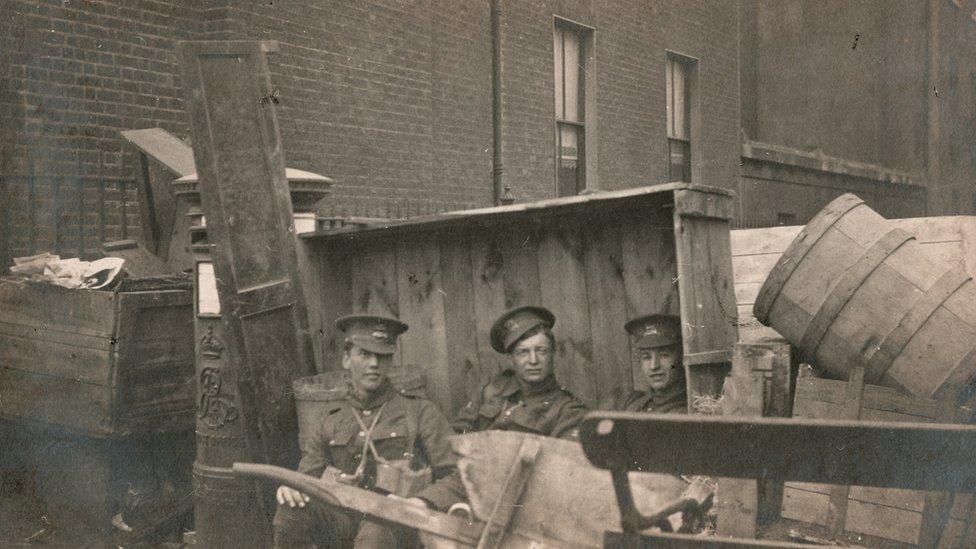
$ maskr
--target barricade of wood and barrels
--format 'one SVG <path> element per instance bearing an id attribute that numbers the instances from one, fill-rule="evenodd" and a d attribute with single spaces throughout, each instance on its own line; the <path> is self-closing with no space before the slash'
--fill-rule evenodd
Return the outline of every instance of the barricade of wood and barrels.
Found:
<path id="1" fill-rule="evenodd" d="M 741 330 L 735 358 L 765 386 L 765 415 L 791 415 L 796 418 L 939 423 L 971 423 L 976 369 L 976 288 L 969 269 L 975 222 L 967 217 L 887 221 L 854 195 L 846 194 L 834 200 L 805 227 L 742 231 L 731 238 Z M 760 509 L 784 519 L 812 525 L 827 537 L 880 546 L 898 543 L 921 547 L 962 547 L 974 514 L 971 494 L 939 494 L 904 490 L 789 482 L 773 491 L 776 501 L 760 503 Z M 756 326 L 748 312 L 774 331 Z M 811 452 L 830 452 L 831 448 L 811 448 Z M 782 244 L 793 234 L 793 239 L 783 251 Z M 771 269 L 769 263 L 782 250 Z"/>

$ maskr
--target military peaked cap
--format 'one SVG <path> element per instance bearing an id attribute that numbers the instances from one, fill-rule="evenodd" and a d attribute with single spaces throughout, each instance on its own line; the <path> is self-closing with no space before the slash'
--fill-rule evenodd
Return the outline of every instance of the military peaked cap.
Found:
<path id="1" fill-rule="evenodd" d="M 394 353 L 397 336 L 408 330 L 408 325 L 394 318 L 381 316 L 367 315 L 351 315 L 341 317 L 336 320 L 337 327 L 345 333 L 345 341 L 356 345 L 368 351 L 378 354 L 388 355 Z"/>
<path id="2" fill-rule="evenodd" d="M 680 344 L 682 340 L 681 323 L 680 317 L 672 315 L 653 314 L 629 320 L 624 327 L 630 335 L 635 348 L 655 348 Z"/>
<path id="3" fill-rule="evenodd" d="M 490 342 L 493 349 L 500 353 L 506 353 L 511 346 L 531 330 L 541 325 L 551 329 L 555 323 L 555 318 L 552 312 L 545 308 L 536 306 L 522 306 L 507 311 L 496 320 L 490 331 Z"/>

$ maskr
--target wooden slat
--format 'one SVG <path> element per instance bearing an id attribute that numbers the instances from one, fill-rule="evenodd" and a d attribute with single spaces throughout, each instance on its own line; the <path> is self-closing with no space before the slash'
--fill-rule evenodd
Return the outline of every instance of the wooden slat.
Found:
<path id="1" fill-rule="evenodd" d="M 728 221 L 676 215 L 674 221 L 677 238 L 677 258 L 684 353 L 689 356 L 699 353 L 717 351 L 729 351 L 737 340 L 737 316 L 731 270 Z M 685 362 L 690 402 L 702 395 L 717 397 L 721 392 L 726 367 L 724 363 L 695 365 Z"/>
<path id="2" fill-rule="evenodd" d="M 650 314 L 680 314 L 679 305 L 675 243 L 670 212 L 659 206 L 641 217 L 622 216 L 620 231 L 620 256 L 626 305 L 625 311 L 627 320 Z M 646 378 L 640 373 L 638 365 L 633 365 L 631 374 L 635 388 L 641 390 L 646 388 Z"/>
<path id="3" fill-rule="evenodd" d="M 588 311 L 585 306 L 587 302 L 587 291 L 580 232 L 578 227 L 567 220 L 561 220 L 547 226 L 539 244 L 538 256 L 540 279 L 546 282 L 541 286 L 542 304 L 553 312 L 556 318 L 554 333 L 556 337 L 556 352 L 554 358 L 557 378 L 576 396 L 591 406 L 597 397 L 595 377 L 603 374 L 595 371 L 592 361 L 592 347 Z"/>
<path id="4" fill-rule="evenodd" d="M 317 276 L 312 283 L 319 288 L 317 292 L 321 301 L 319 321 L 310 320 L 310 327 L 317 324 L 321 332 L 320 336 L 322 356 L 320 366 L 322 372 L 340 369 L 343 351 L 344 334 L 336 327 L 335 319 L 353 313 L 353 285 L 349 255 L 343 249 L 333 246 L 316 247 L 317 252 L 314 256 Z M 310 313 L 316 309 L 310 306 Z"/>
<path id="5" fill-rule="evenodd" d="M 860 418 L 863 406 L 863 401 L 865 370 L 863 366 L 857 366 L 852 369 L 849 381 L 844 389 L 844 398 L 839 407 L 839 415 L 841 419 L 856 420 Z M 831 535 L 836 538 L 844 531 L 848 508 L 848 498 L 851 487 L 843 485 L 833 485 L 831 489 L 827 517 L 827 528 Z"/>
<path id="6" fill-rule="evenodd" d="M 0 414 L 10 419 L 27 420 L 51 424 L 97 436 L 105 436 L 114 432 L 111 420 L 113 389 L 107 386 L 74 381 L 14 370 L 0 370 L 0 400 L 3 404 Z M 57 399 L 52 399 L 49 395 L 57 395 Z"/>
<path id="7" fill-rule="evenodd" d="M 111 381 L 112 364 L 111 360 L 112 348 L 111 340 L 73 334 L 35 332 L 34 329 L 0 323 L 0 367 L 4 368 L 100 385 L 110 385 Z"/>
<path id="8" fill-rule="evenodd" d="M 490 346 L 490 329 L 495 320 L 506 310 L 504 289 L 503 256 L 500 248 L 505 244 L 496 234 L 489 231 L 471 231 L 470 236 L 470 251 L 472 290 L 475 314 L 477 353 L 480 370 L 479 386 L 485 384 L 496 374 L 509 366 L 505 357 L 495 352 Z"/>
<path id="9" fill-rule="evenodd" d="M 446 329 L 448 370 L 451 396 L 450 405 L 443 410 L 450 418 L 470 399 L 474 397 L 479 389 L 482 378 L 478 352 L 479 347 L 475 303 L 473 298 L 470 241 L 466 232 L 445 236 L 440 240 L 440 260 L 441 282 L 444 293 L 444 323 Z M 480 342 L 483 348 L 488 342 Z"/>
<path id="10" fill-rule="evenodd" d="M 922 514 L 896 508 L 878 505 L 853 500 L 848 503 L 848 521 L 847 530 L 854 532 L 909 543 L 916 543 Z"/>
<path id="11" fill-rule="evenodd" d="M 0 282 L 0 319 L 8 323 L 99 337 L 109 338 L 113 336 L 115 296 L 112 292 L 76 291 L 45 284 L 23 283 L 5 280 Z"/>
<path id="12" fill-rule="evenodd" d="M 606 397 L 616 388 L 622 386 L 632 386 L 636 374 L 633 369 L 628 336 L 624 326 L 627 320 L 626 299 L 620 243 L 621 227 L 607 219 L 592 219 L 585 222 L 583 230 L 583 249 L 591 338 L 593 345 L 593 366 L 600 371 L 595 379 L 597 396 L 601 399 Z"/>
<path id="13" fill-rule="evenodd" d="M 503 270 L 503 283 L 506 309 L 524 305 L 538 305 L 541 301 L 541 283 L 537 258 L 540 236 L 540 228 L 536 225 L 531 223 L 524 226 L 514 227 L 500 234 L 498 249 L 501 253 Z"/>
<path id="14" fill-rule="evenodd" d="M 399 302 L 395 242 L 386 239 L 372 241 L 349 257 L 352 295 L 352 313 L 399 317 Z M 398 345 L 394 358 L 394 364 L 403 365 L 401 349 Z"/>
<path id="15" fill-rule="evenodd" d="M 442 287 L 439 248 L 436 240 L 432 239 L 417 243 L 399 242 L 396 251 L 398 282 L 397 293 L 401 320 L 410 326 L 409 330 L 400 337 L 400 349 L 403 363 L 418 366 L 424 370 L 428 379 L 428 394 L 443 411 L 449 409 L 452 403 L 452 397 L 445 315 L 444 291 Z"/>

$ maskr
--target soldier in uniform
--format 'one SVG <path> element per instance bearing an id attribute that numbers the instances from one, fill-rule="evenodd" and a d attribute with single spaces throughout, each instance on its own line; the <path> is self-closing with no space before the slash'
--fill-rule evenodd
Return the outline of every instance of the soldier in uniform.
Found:
<path id="1" fill-rule="evenodd" d="M 608 399 L 601 403 L 600 409 L 619 411 L 667 413 L 687 413 L 686 385 L 682 357 L 682 341 L 680 317 L 669 315 L 649 315 L 628 321 L 624 326 L 631 338 L 632 346 L 639 361 L 641 370 L 647 381 L 648 387 L 647 391 L 636 391 L 625 388 L 618 388 Z"/>
<path id="2" fill-rule="evenodd" d="M 578 438 L 578 426 L 587 410 L 586 406 L 558 384 L 554 375 L 553 357 L 555 344 L 552 328 L 556 319 L 550 311 L 542 307 L 524 306 L 507 311 L 494 323 L 490 332 L 490 344 L 495 351 L 507 355 L 511 366 L 482 388 L 477 397 L 462 408 L 452 426 L 460 433 L 490 429 L 523 431 L 548 436 L 573 439 Z"/>
<path id="3" fill-rule="evenodd" d="M 396 319 L 374 316 L 346 316 L 335 321 L 345 336 L 342 366 L 351 373 L 344 404 L 325 418 L 307 444 L 299 465 L 299 471 L 312 476 L 332 475 L 336 480 L 383 493 L 383 486 L 377 486 L 378 476 L 386 478 L 394 463 L 409 474 L 429 466 L 433 482 L 415 494 L 394 494 L 409 497 L 407 503 L 444 510 L 463 498 L 463 488 L 457 486 L 455 457 L 446 437 L 454 434 L 447 420 L 435 404 L 417 395 L 395 390 L 388 377 L 397 336 L 409 328 Z M 411 546 L 416 543 L 416 534 L 409 529 L 381 525 L 340 509 L 310 502 L 307 496 L 287 486 L 280 486 L 276 495 L 279 505 L 274 521 L 274 547 L 396 547 Z"/>

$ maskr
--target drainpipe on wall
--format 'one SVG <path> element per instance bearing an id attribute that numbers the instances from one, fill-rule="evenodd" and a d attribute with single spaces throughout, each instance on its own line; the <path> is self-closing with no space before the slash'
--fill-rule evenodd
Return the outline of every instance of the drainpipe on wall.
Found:
<path id="1" fill-rule="evenodd" d="M 927 215 L 947 215 L 947 200 L 944 194 L 949 190 L 944 188 L 941 179 L 941 158 L 939 145 L 940 135 L 940 99 L 938 90 L 940 70 L 939 17 L 939 8 L 940 0 L 928 0 L 927 63 L 926 85 L 927 103 L 926 175 L 926 187 L 929 198 L 928 202 Z"/>
<path id="2" fill-rule="evenodd" d="M 501 0 L 492 0 L 491 7 L 492 74 L 492 115 L 493 149 L 492 166 L 493 196 L 495 205 L 512 204 L 515 199 L 509 186 L 503 183 L 502 148 L 502 97 L 501 14 Z"/>

